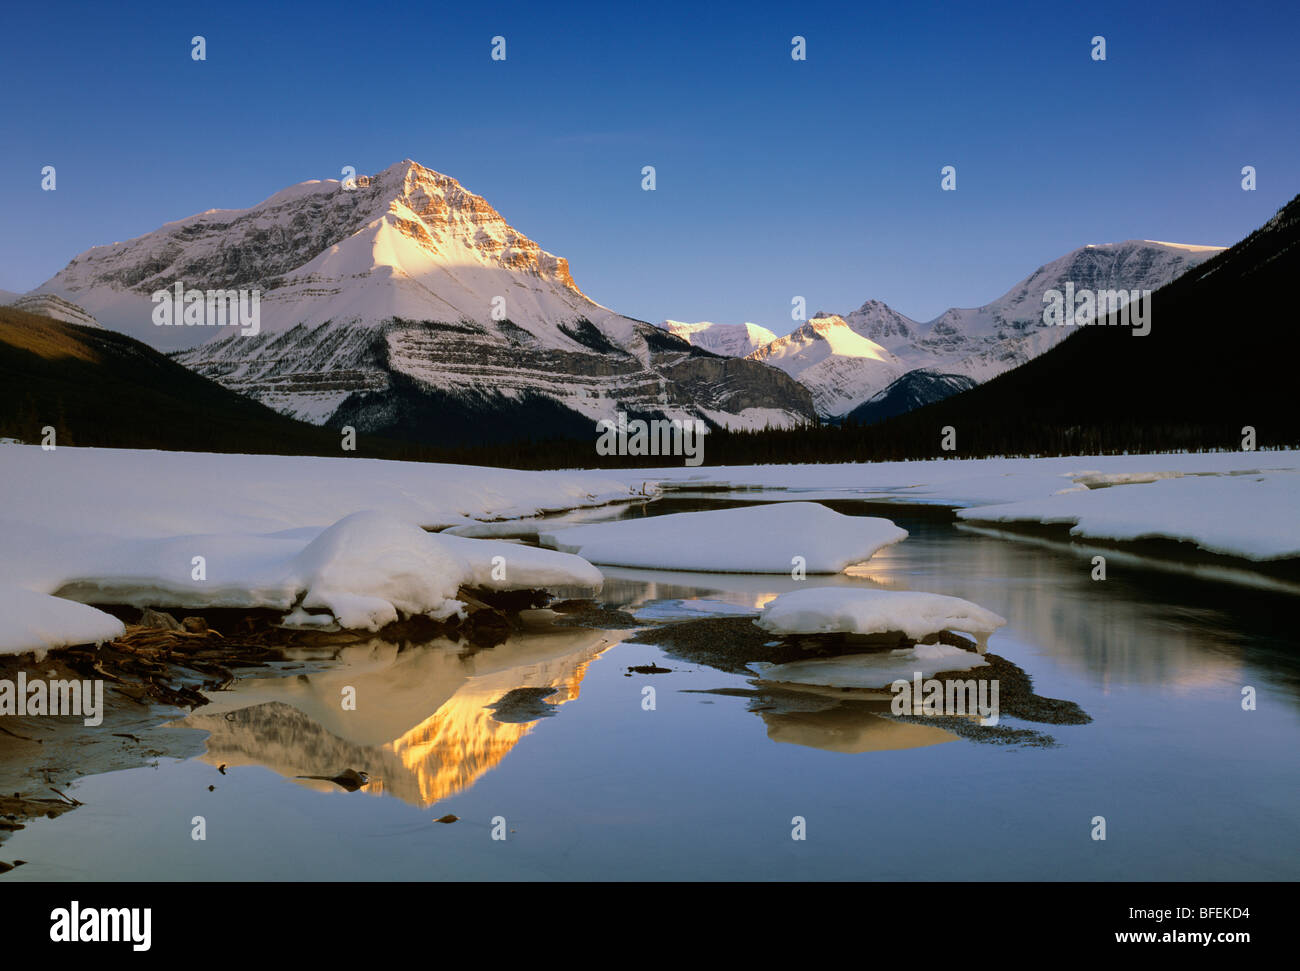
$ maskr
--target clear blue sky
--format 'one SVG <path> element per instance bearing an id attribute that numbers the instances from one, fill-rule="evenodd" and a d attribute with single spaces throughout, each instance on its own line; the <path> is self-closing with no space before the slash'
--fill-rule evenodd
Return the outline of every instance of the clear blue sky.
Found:
<path id="1" fill-rule="evenodd" d="M 197 4 L 9 4 L 5 16 L 3 125 L 0 129 L 0 289 L 30 290 L 89 246 L 126 239 L 206 208 L 243 208 L 294 182 L 339 176 L 343 164 L 367 174 L 407 157 L 459 179 L 545 248 L 569 259 L 577 283 L 595 300 L 639 319 L 750 320 L 787 333 L 791 296 L 805 295 L 810 310 L 848 311 L 874 297 L 917 319 L 992 299 L 1035 268 L 1081 244 L 1137 238 L 1229 245 L 1263 222 L 1300 189 L 1300 14 L 1297 3 L 1171 3 L 735 4 L 436 4 L 228 2 Z M 957 166 L 958 191 L 940 192 L 940 167 Z M 1258 191 L 1242 192 L 1240 169 L 1249 163 L 1258 169 Z M 40 169 L 57 166 L 58 190 L 41 192 Z M 792 61 L 790 38 L 807 37 L 807 61 Z M 1090 38 L 1106 37 L 1107 61 L 1090 59 Z M 642 192 L 640 170 L 657 167 L 658 189 Z M 190 38 L 207 39 L 207 61 L 190 59 Z M 508 41 L 505 62 L 490 59 L 491 37 Z"/>

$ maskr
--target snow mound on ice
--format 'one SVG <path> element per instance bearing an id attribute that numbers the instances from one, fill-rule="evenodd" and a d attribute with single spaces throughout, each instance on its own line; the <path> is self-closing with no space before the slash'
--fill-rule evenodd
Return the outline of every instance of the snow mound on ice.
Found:
<path id="1" fill-rule="evenodd" d="M 528 546 L 499 540 L 466 538 L 445 533 L 433 534 L 446 547 L 464 557 L 470 567 L 466 583 L 493 590 L 550 589 L 557 587 L 584 587 L 598 593 L 605 580 L 601 572 L 584 558 L 565 552 Z"/>
<path id="2" fill-rule="evenodd" d="M 460 613 L 462 605 L 455 597 L 462 581 L 472 573 L 469 563 L 444 541 L 416 526 L 372 510 L 350 514 L 318 535 L 293 560 L 293 569 L 304 592 L 301 606 L 306 609 L 321 608 L 329 610 L 341 626 L 350 629 L 376 630 L 402 616 L 424 615 L 440 621 Z"/>
<path id="3" fill-rule="evenodd" d="M 816 587 L 783 594 L 769 602 L 755 623 L 764 630 L 781 635 L 822 634 L 829 633 L 874 634 L 898 631 L 915 640 L 922 640 L 941 631 L 952 630 L 975 635 L 982 645 L 992 632 L 1006 623 L 1004 618 L 971 602 L 956 597 L 915 591 L 901 591 L 839 587 Z"/>
<path id="4" fill-rule="evenodd" d="M 930 645 L 918 644 L 914 648 L 822 659 L 812 659 L 781 664 L 753 662 L 749 666 L 763 681 L 867 689 L 885 689 L 898 680 L 912 681 L 914 677 L 929 678 L 940 672 L 963 672 L 989 665 L 984 658 L 969 651 L 947 645 Z"/>
<path id="5" fill-rule="evenodd" d="M 673 514 L 642 519 L 616 521 L 538 532 L 541 545 L 579 555 L 593 563 L 613 566 L 737 573 L 790 573 L 800 556 L 807 573 L 822 574 L 838 573 L 853 564 L 866 561 L 881 548 L 907 538 L 908 532 L 884 518 L 846 516 L 812 502 L 781 502 L 748 507 Z"/>
<path id="6" fill-rule="evenodd" d="M 0 654 L 17 654 L 33 651 L 41 656 L 47 650 L 82 644 L 98 644 L 125 634 L 124 625 L 117 618 L 87 605 L 50 596 L 7 584 L 0 584 Z"/>
<path id="7" fill-rule="evenodd" d="M 56 533 L 47 528 L 15 524 L 13 540 L 27 539 L 30 552 L 26 563 L 0 561 L 0 589 L 8 578 L 32 598 L 55 593 L 73 608 L 89 610 L 72 601 L 201 609 L 214 607 L 265 608 L 290 612 L 284 622 L 298 627 L 337 624 L 347 629 L 376 630 L 402 616 L 426 616 L 441 621 L 459 613 L 463 605 L 455 596 L 462 585 L 501 590 L 579 587 L 597 592 L 604 582 L 601 572 L 579 556 L 500 541 L 476 540 L 429 533 L 413 522 L 375 510 L 356 512 L 325 528 L 306 527 L 267 534 L 208 534 L 132 540 Z M 0 652 L 12 649 L 7 636 L 15 636 L 14 645 L 27 645 L 17 618 L 37 624 L 41 616 L 23 611 L 40 602 L 23 600 L 0 625 Z M 204 574 L 196 579 L 191 568 L 196 555 L 204 558 Z"/>

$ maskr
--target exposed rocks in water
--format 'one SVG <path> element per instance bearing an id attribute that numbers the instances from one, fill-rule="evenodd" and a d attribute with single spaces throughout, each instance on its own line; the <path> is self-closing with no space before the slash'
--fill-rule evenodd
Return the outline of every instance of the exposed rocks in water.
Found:
<path id="1" fill-rule="evenodd" d="M 448 814 L 433 821 L 445 824 L 450 824 L 459 820 L 459 817 L 453 814 Z"/>
<path id="2" fill-rule="evenodd" d="M 460 596 L 468 594 L 494 609 L 509 614 L 516 614 L 522 611 L 546 606 L 551 599 L 549 592 L 540 589 L 496 591 L 482 588 L 461 588 Z"/>
<path id="3" fill-rule="evenodd" d="M 644 626 L 631 615 L 624 611 L 606 607 L 591 599 L 569 599 L 549 604 L 551 610 L 564 615 L 565 621 L 574 625 L 597 629 L 624 630 Z"/>
<path id="4" fill-rule="evenodd" d="M 747 665 L 753 662 L 787 663 L 818 658 L 910 648 L 919 643 L 901 632 L 865 635 L 847 634 L 803 635 L 774 639 L 772 634 L 755 626 L 751 618 L 719 617 L 664 624 L 638 631 L 634 642 L 658 646 L 671 656 L 709 666 L 729 673 L 752 675 Z M 975 640 L 950 631 L 943 631 L 925 638 L 925 643 L 939 643 L 975 652 Z"/>
<path id="5" fill-rule="evenodd" d="M 862 648 L 856 645 L 851 651 L 837 640 L 806 638 L 773 642 L 773 635 L 755 626 L 751 618 L 710 618 L 660 625 L 637 632 L 634 642 L 659 646 L 670 656 L 686 661 L 712 667 L 727 673 L 753 676 L 747 665 L 755 660 L 782 663 L 804 660 L 814 657 L 860 652 Z"/>
<path id="6" fill-rule="evenodd" d="M 329 781 L 349 792 L 355 792 L 369 784 L 369 774 L 364 771 L 360 771 L 349 768 L 333 776 L 315 775 L 301 775 L 296 777 L 300 779 Z"/>
<path id="7" fill-rule="evenodd" d="M 557 693 L 557 687 L 521 687 L 510 690 L 495 703 L 486 707 L 493 712 L 494 719 L 503 723 L 524 723 L 555 715 L 558 706 L 542 700 Z"/>
<path id="8" fill-rule="evenodd" d="M 671 669 L 660 667 L 653 663 L 645 665 L 628 666 L 627 671 L 629 672 L 628 677 L 631 673 L 644 674 L 650 674 L 671 673 Z"/>
<path id="9" fill-rule="evenodd" d="M 66 797 L 56 799 L 36 796 L 26 796 L 16 792 L 9 795 L 0 795 L 0 842 L 12 833 L 25 828 L 25 821 L 40 818 L 56 818 L 66 812 L 71 811 L 81 804 Z M 6 872 L 26 861 L 15 861 L 11 864 L 0 863 L 0 873 Z"/>

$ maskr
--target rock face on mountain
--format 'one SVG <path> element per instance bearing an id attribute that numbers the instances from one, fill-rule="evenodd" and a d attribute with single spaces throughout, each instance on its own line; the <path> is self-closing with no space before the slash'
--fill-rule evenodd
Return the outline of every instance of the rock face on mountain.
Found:
<path id="1" fill-rule="evenodd" d="M 731 324 L 708 322 L 688 323 L 665 319 L 661 328 L 693 345 L 723 356 L 743 357 L 776 339 L 775 333 L 754 323 Z"/>
<path id="2" fill-rule="evenodd" d="M 54 295 L 35 293 L 21 296 L 4 292 L 0 294 L 0 305 L 6 305 L 25 312 L 39 315 L 62 322 L 94 327 L 101 326 L 96 319 L 79 306 Z"/>
<path id="3" fill-rule="evenodd" d="M 440 444 L 543 433 L 594 435 L 594 421 L 623 411 L 737 427 L 789 427 L 813 418 L 812 398 L 800 384 L 760 363 L 720 357 L 646 323 L 622 316 L 590 300 L 575 284 L 566 260 L 548 253 L 508 225 L 488 203 L 450 178 L 408 160 L 347 186 L 336 181 L 308 182 L 283 190 L 248 210 L 209 210 L 136 239 L 88 250 L 35 292 L 72 300 L 109 326 L 163 347 L 182 348 L 177 361 L 290 416 Z M 151 294 L 179 284 L 186 290 L 260 291 L 258 327 L 157 326 Z"/>

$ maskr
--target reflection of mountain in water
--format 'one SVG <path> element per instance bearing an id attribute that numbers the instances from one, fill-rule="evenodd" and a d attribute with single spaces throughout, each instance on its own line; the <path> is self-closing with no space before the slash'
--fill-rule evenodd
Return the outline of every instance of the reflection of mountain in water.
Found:
<path id="1" fill-rule="evenodd" d="M 386 792 L 409 803 L 425 807 L 465 789 L 499 763 L 536 722 L 501 722 L 488 707 L 520 687 L 555 688 L 545 699 L 554 706 L 575 699 L 588 665 L 614 642 L 607 632 L 592 630 L 546 631 L 516 636 L 497 647 L 462 658 L 462 647 L 445 640 L 401 649 L 377 640 L 340 651 L 339 664 L 319 673 L 236 682 L 234 690 L 213 695 L 213 703 L 180 723 L 210 733 L 205 761 L 231 766 L 259 764 L 287 777 L 329 775 L 348 767 L 370 772 L 369 793 Z M 344 710 L 341 701 L 345 687 L 355 688 L 356 710 Z"/>

